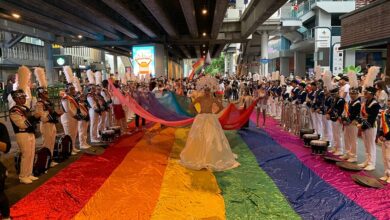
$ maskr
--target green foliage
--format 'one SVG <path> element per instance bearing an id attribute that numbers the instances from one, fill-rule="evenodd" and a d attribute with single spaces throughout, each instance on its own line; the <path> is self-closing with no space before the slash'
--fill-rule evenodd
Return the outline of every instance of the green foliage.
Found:
<path id="1" fill-rule="evenodd" d="M 223 54 L 221 54 L 221 56 L 217 58 L 212 59 L 212 60 L 211 64 L 206 67 L 205 72 L 206 74 L 214 76 L 218 74 L 218 73 L 222 74 L 224 71 L 225 58 Z"/>
<path id="2" fill-rule="evenodd" d="M 360 73 L 361 71 L 361 66 L 358 66 L 356 67 L 352 65 L 351 66 L 345 67 L 343 71 L 344 74 L 346 74 L 350 71 L 354 72 L 355 73 Z"/>

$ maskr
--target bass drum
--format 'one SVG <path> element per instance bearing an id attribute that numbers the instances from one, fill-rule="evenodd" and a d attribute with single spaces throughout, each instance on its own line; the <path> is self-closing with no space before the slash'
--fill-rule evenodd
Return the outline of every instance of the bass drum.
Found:
<path id="1" fill-rule="evenodd" d="M 36 148 L 34 157 L 33 168 L 33 172 L 34 176 L 39 176 L 44 173 L 49 169 L 51 161 L 51 153 L 49 149 L 45 147 L 41 147 L 43 148 Z M 21 153 L 17 152 L 15 156 L 15 167 L 18 174 L 20 173 Z"/>
<path id="2" fill-rule="evenodd" d="M 53 154 L 53 160 L 58 163 L 62 162 L 69 158 L 71 154 L 73 145 L 72 144 L 71 136 L 63 134 L 61 135 L 57 135 L 54 149 Z"/>

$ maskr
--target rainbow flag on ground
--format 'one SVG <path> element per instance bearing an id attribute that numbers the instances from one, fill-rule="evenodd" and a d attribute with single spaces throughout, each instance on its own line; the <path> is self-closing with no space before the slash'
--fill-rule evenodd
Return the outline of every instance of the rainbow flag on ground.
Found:
<path id="1" fill-rule="evenodd" d="M 97 156 L 84 155 L 13 206 L 11 212 L 12 219 L 233 219 L 390 219 L 390 186 L 380 189 L 365 188 L 354 183 L 351 179 L 349 171 L 343 171 L 333 164 L 326 163 L 318 157 L 311 155 L 310 149 L 304 148 L 303 143 L 299 138 L 281 129 L 273 119 L 267 119 L 267 131 L 261 130 L 251 127 L 246 130 L 225 132 L 233 152 L 237 154 L 241 166 L 231 170 L 214 173 L 208 170 L 193 171 L 180 166 L 180 153 L 185 145 L 189 128 L 166 128 L 161 130 L 157 124 L 144 134 L 140 132 L 133 135 L 123 137 L 107 149 L 103 155 Z"/>
<path id="2" fill-rule="evenodd" d="M 194 65 L 193 63 L 191 74 L 190 72 L 189 78 L 190 80 L 193 79 L 194 76 L 200 73 L 205 64 L 205 60 L 204 58 L 200 58 Z"/>

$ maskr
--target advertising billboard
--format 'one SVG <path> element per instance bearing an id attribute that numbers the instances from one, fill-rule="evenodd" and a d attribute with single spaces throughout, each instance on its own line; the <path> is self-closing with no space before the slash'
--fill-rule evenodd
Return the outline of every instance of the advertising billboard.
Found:
<path id="1" fill-rule="evenodd" d="M 134 74 L 137 76 L 138 75 L 143 75 L 150 74 L 153 78 L 155 75 L 155 50 L 154 46 L 133 46 L 132 50 Z"/>

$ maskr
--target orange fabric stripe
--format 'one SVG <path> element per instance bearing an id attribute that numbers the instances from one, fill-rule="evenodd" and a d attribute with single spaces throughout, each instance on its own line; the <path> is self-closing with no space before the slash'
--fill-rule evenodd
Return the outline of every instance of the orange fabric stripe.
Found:
<path id="1" fill-rule="evenodd" d="M 389 126 L 386 121 L 386 115 L 384 110 L 381 114 L 382 126 L 384 134 L 387 134 L 390 130 Z"/>
<path id="2" fill-rule="evenodd" d="M 143 139 L 137 144 L 133 150 L 128 153 L 123 161 L 114 171 L 111 175 L 77 215 L 73 219 L 150 219 L 158 200 L 161 186 L 165 170 L 168 162 L 168 158 L 175 139 L 175 129 L 171 128 L 167 128 L 160 133 L 154 136 L 146 133 Z"/>

